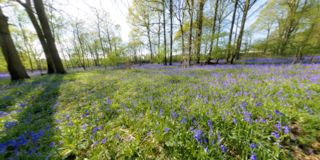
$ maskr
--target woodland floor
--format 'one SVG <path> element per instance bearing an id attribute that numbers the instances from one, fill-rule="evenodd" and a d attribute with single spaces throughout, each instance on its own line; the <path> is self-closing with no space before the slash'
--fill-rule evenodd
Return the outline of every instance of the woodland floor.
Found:
<path id="1" fill-rule="evenodd" d="M 264 159 L 320 159 L 320 65 L 268 65 L 198 66 L 187 69 L 176 67 L 163 67 L 159 65 L 147 65 L 131 69 L 97 70 L 71 72 L 65 75 L 55 75 L 35 76 L 23 82 L 11 83 L 5 79 L 0 80 L 0 159 L 142 159 Z"/>

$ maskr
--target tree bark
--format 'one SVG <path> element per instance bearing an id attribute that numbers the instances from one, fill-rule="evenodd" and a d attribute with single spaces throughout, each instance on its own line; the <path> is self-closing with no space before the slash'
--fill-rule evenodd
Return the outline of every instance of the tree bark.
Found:
<path id="1" fill-rule="evenodd" d="M 7 63 L 7 67 L 10 74 L 12 80 L 22 80 L 28 78 L 30 78 L 29 77 L 19 57 L 13 41 L 9 30 L 8 18 L 3 14 L 2 9 L 0 6 L 0 43 L 2 50 L 4 56 Z"/>
<path id="2" fill-rule="evenodd" d="M 231 26 L 229 36 L 228 44 L 227 48 L 228 46 L 227 50 L 228 48 L 227 57 L 227 63 L 228 63 L 232 53 L 231 54 L 232 50 L 231 46 L 232 38 L 233 31 L 235 20 L 236 14 L 239 1 L 240 0 L 235 0 L 235 4 L 232 18 Z"/>
<path id="3" fill-rule="evenodd" d="M 196 48 L 197 64 L 201 63 L 200 62 L 201 43 L 202 35 L 203 16 L 203 12 L 205 3 L 205 0 L 200 0 L 199 4 L 199 8 L 197 14 L 197 32 L 195 42 Z"/>
<path id="4" fill-rule="evenodd" d="M 237 40 L 237 44 L 234 57 L 232 59 L 232 63 L 235 57 L 237 60 L 240 59 L 240 53 L 242 42 L 242 40 L 244 32 L 245 24 L 246 24 L 247 16 L 249 10 L 250 4 L 250 0 L 246 0 L 246 2 L 243 14 L 242 19 L 239 35 L 238 39 Z"/>
<path id="5" fill-rule="evenodd" d="M 47 65 L 47 72 L 48 74 L 52 74 L 56 72 L 55 66 L 51 55 L 50 50 L 48 47 L 45 37 L 41 28 L 33 12 L 31 2 L 30 0 L 26 0 L 26 1 L 27 2 L 23 3 L 19 0 L 16 1 L 23 6 L 29 17 L 36 32 L 42 47 L 45 54 Z"/>
<path id="6" fill-rule="evenodd" d="M 170 0 L 170 54 L 169 61 L 169 65 L 172 65 L 172 59 L 173 43 L 173 0 Z"/>
<path id="7" fill-rule="evenodd" d="M 188 64 L 190 67 L 192 60 L 192 45 L 193 29 L 193 16 L 194 12 L 193 10 L 194 4 L 194 0 L 188 0 L 189 12 L 190 19 L 189 30 L 189 41 L 188 39 L 189 43 L 188 41 L 189 46 L 188 51 L 189 49 L 188 54 L 189 52 Z M 189 4 L 190 3 L 192 4 Z"/>
<path id="8" fill-rule="evenodd" d="M 166 37 L 166 15 L 165 13 L 166 5 L 165 1 L 166 2 L 165 0 L 162 1 L 163 7 L 163 28 L 164 44 L 164 65 L 167 65 L 167 48 L 166 44 L 167 46 Z"/>
<path id="9" fill-rule="evenodd" d="M 210 47 L 209 52 L 207 59 L 207 63 L 209 64 L 210 63 L 213 49 L 214 37 L 216 29 L 216 25 L 217 15 L 219 4 L 219 0 L 216 0 L 215 7 L 213 22 L 212 31 L 212 35 L 210 43 Z"/>
<path id="10" fill-rule="evenodd" d="M 45 12 L 44 5 L 42 1 L 43 0 L 34 0 L 34 4 L 38 17 L 39 21 L 43 31 L 45 37 L 47 42 L 48 47 L 50 50 L 53 62 L 55 66 L 56 72 L 57 73 L 61 74 L 65 74 L 66 72 L 63 65 L 58 53 L 57 47 L 56 47 L 54 38 L 51 31 L 49 24 L 48 19 Z"/>

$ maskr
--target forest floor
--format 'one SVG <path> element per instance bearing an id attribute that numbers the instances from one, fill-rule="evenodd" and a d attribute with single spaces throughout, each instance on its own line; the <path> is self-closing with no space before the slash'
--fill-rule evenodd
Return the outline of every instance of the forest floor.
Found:
<path id="1" fill-rule="evenodd" d="M 129 159 L 256 159 L 320 159 L 320 65 L 267 65 L 197 66 L 187 69 L 182 69 L 178 67 L 163 67 L 155 65 L 125 69 L 74 72 L 64 75 L 55 75 L 35 76 L 23 82 L 11 83 L 7 80 L 0 80 L 0 159 Z"/>

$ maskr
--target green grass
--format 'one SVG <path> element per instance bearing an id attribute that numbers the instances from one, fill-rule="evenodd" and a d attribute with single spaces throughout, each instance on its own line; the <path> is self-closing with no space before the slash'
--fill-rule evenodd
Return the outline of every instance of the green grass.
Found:
<path id="1" fill-rule="evenodd" d="M 320 65 L 312 65 L 304 66 L 296 65 L 294 66 L 250 66 L 220 67 L 212 69 L 191 69 L 185 70 L 172 68 L 159 70 L 151 69 L 141 69 L 81 72 L 64 75 L 40 76 L 18 83 L 10 83 L 6 80 L 0 80 L 0 111 L 8 113 L 0 118 L 0 159 L 12 158 L 17 159 L 135 159 L 249 159 L 251 155 L 256 155 L 258 159 L 293 159 L 298 156 L 319 158 L 320 128 L 320 85 L 319 81 Z M 4 126 L 6 122 L 17 122 L 15 126 L 9 127 Z M 273 131 L 280 135 L 279 140 L 274 136 Z M 289 127 L 289 133 L 285 133 L 285 127 Z M 256 147 L 251 149 L 250 145 L 255 143 Z M 222 149 L 222 145 L 227 149 L 224 153 Z M 212 128 L 208 123 L 212 122 Z M 277 124 L 281 125 L 278 130 Z"/>

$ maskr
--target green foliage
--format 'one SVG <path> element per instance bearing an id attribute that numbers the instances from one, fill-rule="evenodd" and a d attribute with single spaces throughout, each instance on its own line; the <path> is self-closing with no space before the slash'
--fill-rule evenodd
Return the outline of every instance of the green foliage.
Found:
<path id="1" fill-rule="evenodd" d="M 14 142 L 20 143 L 24 142 L 20 135 L 24 135 L 27 142 L 14 153 L 14 146 L 10 146 L 1 148 L 0 159 L 100 159 L 232 159 L 236 157 L 240 159 L 248 159 L 253 152 L 259 159 L 293 159 L 296 154 L 311 150 L 319 154 L 319 148 L 314 148 L 312 144 L 319 143 L 319 101 L 320 88 L 318 75 L 320 70 L 319 65 L 304 66 L 300 65 L 268 66 L 218 67 L 208 70 L 195 69 L 181 70 L 177 68 L 169 68 L 160 70 L 150 69 L 141 69 L 81 72 L 64 75 L 41 76 L 16 84 L 10 84 L 6 81 L 0 81 L 2 90 L 0 94 L 0 144 L 12 140 L 21 140 Z M 5 122 L 18 122 L 15 126 L 4 128 Z M 198 129 L 204 132 L 198 136 L 204 140 L 200 143 L 195 135 Z M 227 149 L 225 154 L 221 149 L 221 144 Z M 279 140 L 274 136 L 273 132 L 279 133 Z M 284 130 L 288 125 L 289 133 Z M 212 126 L 207 122 L 212 121 Z"/>

